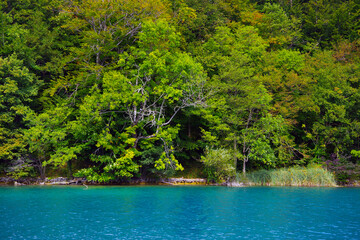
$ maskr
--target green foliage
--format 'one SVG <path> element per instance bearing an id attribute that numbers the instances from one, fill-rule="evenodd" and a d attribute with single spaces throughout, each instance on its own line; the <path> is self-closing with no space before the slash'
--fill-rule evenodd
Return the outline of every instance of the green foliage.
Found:
<path id="1" fill-rule="evenodd" d="M 205 155 L 201 157 L 201 162 L 203 162 L 205 166 L 205 170 L 207 174 L 208 181 L 214 181 L 219 182 L 228 181 L 236 175 L 233 159 L 233 154 L 229 150 L 222 148 L 216 149 L 212 149 L 206 148 Z"/>
<path id="2" fill-rule="evenodd" d="M 201 41 L 209 39 L 213 34 L 217 27 L 228 25 L 231 26 L 239 22 L 244 23 L 249 23 L 253 24 L 257 22 L 259 13 L 248 0 L 225 0 L 227 1 L 219 0 L 212 1 L 200 0 L 185 0 L 184 2 L 189 9 L 194 9 L 196 15 L 190 15 L 193 19 L 190 21 L 186 22 L 186 29 L 183 29 L 183 34 L 188 42 L 197 44 Z M 174 3 L 180 2 L 176 0 L 170 1 Z"/>
<path id="3" fill-rule="evenodd" d="M 259 28 L 263 37 L 268 40 L 269 43 L 272 48 L 279 48 L 286 44 L 289 45 L 296 41 L 301 35 L 298 29 L 299 21 L 295 18 L 290 18 L 282 8 L 280 5 L 273 3 L 274 4 L 269 3 L 265 3 L 262 9 L 262 11 L 264 14 L 259 24 Z"/>
<path id="4" fill-rule="evenodd" d="M 98 157 L 93 156 L 93 161 L 104 163 L 107 165 L 101 169 L 95 167 L 85 168 L 80 170 L 73 175 L 79 177 L 86 177 L 88 181 L 93 181 L 103 183 L 108 182 L 112 180 L 125 179 L 129 179 L 135 175 L 139 170 L 139 165 L 134 162 L 133 159 L 135 155 L 134 149 L 127 149 L 124 155 L 114 160 L 110 157 L 106 156 Z"/>
<path id="5" fill-rule="evenodd" d="M 331 47 L 329 43 L 338 41 L 341 38 L 351 38 L 358 37 L 358 29 L 354 28 L 353 19 L 358 17 L 358 4 L 351 0 L 349 1 L 337 1 L 311 0 L 304 4 L 302 17 L 303 27 L 303 37 L 307 44 L 306 49 L 317 47 L 319 45 L 322 47 Z"/>
<path id="6" fill-rule="evenodd" d="M 356 157 L 360 158 L 360 151 L 355 150 L 351 150 L 351 154 Z"/>
<path id="7" fill-rule="evenodd" d="M 130 48 L 128 52 L 118 54 L 119 58 L 116 68 L 107 69 L 96 79 L 96 83 L 86 91 L 82 91 L 80 96 L 81 102 L 75 106 L 71 104 L 72 100 L 65 99 L 62 104 L 47 113 L 47 118 L 55 120 L 46 127 L 36 118 L 43 117 L 41 114 L 33 118 L 33 126 L 30 130 L 35 136 L 38 132 L 43 139 L 44 145 L 35 145 L 43 149 L 46 148 L 55 153 L 45 157 L 43 165 L 52 164 L 56 166 L 61 166 L 70 161 L 90 155 L 90 160 L 100 165 L 90 171 L 82 170 L 81 174 L 104 181 L 110 177 L 115 178 L 130 178 L 139 172 L 142 151 L 150 148 L 155 144 L 160 144 L 164 147 L 162 155 L 151 163 L 160 172 L 170 169 L 183 170 L 181 164 L 175 159 L 171 145 L 178 133 L 178 126 L 169 125 L 175 116 L 181 109 L 201 103 L 201 88 L 204 77 L 201 65 L 197 63 L 187 54 L 179 50 L 179 37 L 174 28 L 162 19 L 156 22 L 148 21 L 143 23 L 142 30 L 138 35 L 137 45 Z M 87 155 L 86 150 L 94 151 Z M 65 115 L 59 117 L 60 112 Z"/>
<path id="8" fill-rule="evenodd" d="M 129 1 L 113 0 L 108 1 L 96 0 L 87 0 L 77 1 L 68 1 L 63 4 L 64 11 L 60 17 L 64 19 L 65 24 L 62 27 L 79 34 L 80 40 L 80 46 L 72 49 L 72 54 L 81 61 L 80 64 L 85 68 L 95 72 L 100 70 L 104 66 L 111 64 L 117 59 L 118 53 L 123 51 L 122 48 L 133 41 L 135 36 L 141 30 L 141 26 L 144 21 L 151 20 L 155 20 L 158 18 L 168 18 L 168 13 L 167 6 L 161 1 L 157 0 L 145 1 L 133 0 Z"/>
<path id="9" fill-rule="evenodd" d="M 25 119 L 28 123 L 28 129 L 24 130 L 24 136 L 23 138 L 27 145 L 29 153 L 37 160 L 37 167 L 42 177 L 45 177 L 46 166 L 50 164 L 61 167 L 65 165 L 70 160 L 76 158 L 75 153 L 81 150 L 77 147 L 70 147 L 67 145 L 71 142 L 69 138 L 69 128 L 67 125 L 68 118 L 71 113 L 70 109 L 64 106 L 58 106 L 40 114 L 36 114 L 28 108 L 23 108 L 23 114 L 25 115 Z"/>
<path id="10" fill-rule="evenodd" d="M 311 91 L 310 89 L 315 80 L 307 76 L 304 76 L 303 72 L 305 67 L 305 56 L 301 52 L 287 49 L 281 49 L 281 50 L 270 52 L 264 56 L 265 64 L 264 73 L 261 79 L 271 95 L 273 96 L 272 102 L 275 112 L 279 113 L 286 119 L 288 123 L 293 124 L 295 123 L 299 112 L 311 110 L 315 108 L 315 104 L 309 95 Z"/>
<path id="11" fill-rule="evenodd" d="M 297 73 L 299 73 L 305 66 L 305 57 L 298 51 L 291 51 L 286 49 L 282 49 L 275 53 L 276 54 L 276 58 L 274 63 L 276 68 L 281 69 L 285 71 L 293 71 Z"/>
<path id="12" fill-rule="evenodd" d="M 107 172 L 114 172 L 114 175 L 121 178 L 131 178 L 133 175 L 133 173 L 137 173 L 139 169 L 138 170 L 139 166 L 135 163 L 134 164 L 133 159 L 135 155 L 135 153 L 133 149 L 129 149 L 125 151 L 124 155 L 118 158 L 113 162 L 112 162 L 104 167 L 104 171 Z"/>
<path id="13" fill-rule="evenodd" d="M 247 174 L 247 177 L 251 183 L 258 185 L 284 186 L 336 186 L 334 175 L 326 170 L 320 167 L 299 167 L 285 168 L 274 170 L 262 170 L 254 172 Z"/>
<path id="14" fill-rule="evenodd" d="M 252 126 L 243 130 L 242 140 L 245 147 L 243 149 L 243 161 L 252 161 L 254 166 L 259 165 L 267 168 L 271 167 L 291 165 L 294 164 L 293 156 L 294 146 L 293 142 L 289 133 L 288 127 L 281 116 L 273 116 L 268 114 L 261 118 Z M 299 160 L 294 161 L 298 162 Z"/>
<path id="15" fill-rule="evenodd" d="M 343 185 L 346 184 L 352 184 L 356 181 L 360 181 L 360 167 L 359 163 L 354 163 L 345 159 L 341 158 L 339 159 L 335 154 L 331 154 L 333 155 L 330 155 L 330 159 L 325 162 L 327 170 L 332 172 L 335 176 L 338 183 Z M 353 150 L 352 153 L 356 156 L 357 152 Z"/>
<path id="16" fill-rule="evenodd" d="M 114 176 L 114 175 L 106 173 L 101 173 L 99 174 L 97 170 L 94 170 L 94 168 L 85 168 L 87 169 L 82 169 L 78 171 L 78 172 L 73 175 L 76 177 L 86 177 L 87 181 L 90 181 L 102 183 L 110 182 L 112 180 L 116 180 Z"/>
<path id="17" fill-rule="evenodd" d="M 23 108 L 30 105 L 33 97 L 36 96 L 41 82 L 23 64 L 23 61 L 18 59 L 16 55 L 12 55 L 7 58 L 0 58 L 0 159 L 10 160 L 14 158 L 18 158 L 21 153 L 24 149 L 23 137 L 21 131 L 25 126 L 22 117 L 21 118 Z"/>
<path id="18" fill-rule="evenodd" d="M 316 79 L 316 83 L 311 90 L 312 97 L 316 107 L 312 112 L 312 120 L 308 121 L 312 126 L 312 131 L 308 131 L 307 138 L 311 140 L 315 145 L 314 149 L 318 150 L 318 153 L 313 153 L 317 158 L 324 154 L 333 152 L 337 154 L 344 151 L 350 152 L 354 140 L 360 136 L 352 129 L 358 127 L 358 120 L 354 111 L 354 104 L 358 104 L 356 99 L 358 90 L 357 86 L 358 82 L 358 75 L 357 66 L 350 64 L 344 65 L 336 61 L 331 52 L 323 52 L 317 54 L 308 64 L 308 73 L 312 78 Z"/>
<path id="19" fill-rule="evenodd" d="M 242 163 L 243 170 L 265 169 L 322 162 L 334 155 L 345 161 L 344 166 L 349 166 L 359 159 L 360 123 L 360 104 L 359 3 L 353 0 L 339 1 L 310 0 L 274 1 L 257 1 L 229 0 L 200 1 L 188 0 L 71 0 L 13 0 L 0 2 L 0 166 L 4 171 L 19 159 L 32 159 L 12 171 L 15 176 L 31 173 L 36 169 L 43 178 L 47 169 L 63 171 L 67 165 L 71 176 L 72 168 L 81 169 L 78 174 L 94 181 L 105 182 L 136 177 L 170 176 L 199 159 L 207 146 L 211 146 L 203 159 L 211 178 L 222 181 L 233 175 L 209 166 L 217 153 L 225 164 L 238 169 L 238 162 Z"/>
<path id="20" fill-rule="evenodd" d="M 34 176 L 35 171 L 31 160 L 27 159 L 19 158 L 11 162 L 11 166 L 7 169 L 7 175 L 15 179 L 23 178 L 24 177 Z"/>
<path id="21" fill-rule="evenodd" d="M 233 133 L 239 134 L 239 127 L 246 122 L 250 109 L 262 109 L 267 107 L 270 97 L 255 76 L 256 69 L 260 67 L 262 54 L 265 53 L 266 46 L 264 41 L 259 37 L 255 28 L 246 26 L 240 26 L 234 31 L 226 27 L 218 27 L 215 35 L 204 44 L 201 60 L 212 78 L 207 87 L 215 93 L 208 99 L 208 103 L 213 110 L 204 116 L 213 125 L 211 131 L 214 133 L 207 133 L 207 131 L 203 131 L 204 135 L 208 138 L 217 134 L 219 138 L 234 139 L 229 135 Z"/>
<path id="22" fill-rule="evenodd" d="M 3 56 L 9 56 L 15 54 L 23 61 L 25 66 L 45 82 L 50 81 L 52 73 L 56 76 L 63 73 L 64 58 L 72 45 L 73 36 L 68 36 L 66 32 L 60 26 L 61 22 L 56 17 L 60 11 L 61 0 L 30 0 L 26 1 L 20 0 L 15 0 L 11 1 L 2 1 L 3 4 L 1 14 L 3 30 L 0 30 L 2 34 L 2 38 L 0 51 Z"/>

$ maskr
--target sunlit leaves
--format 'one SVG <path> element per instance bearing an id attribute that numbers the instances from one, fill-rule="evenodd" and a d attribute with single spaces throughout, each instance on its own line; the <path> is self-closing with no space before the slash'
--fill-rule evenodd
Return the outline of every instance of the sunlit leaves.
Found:
<path id="1" fill-rule="evenodd" d="M 32 99 L 37 93 L 41 82 L 23 65 L 23 61 L 17 59 L 17 55 L 13 55 L 7 58 L 0 58 L 0 159 L 10 159 L 15 156 L 18 155 L 24 146 L 21 131 L 21 129 L 25 127 L 21 116 L 23 108 L 31 103 Z"/>
<path id="2" fill-rule="evenodd" d="M 287 15 L 285 11 L 278 4 L 274 4 L 266 3 L 262 10 L 264 14 L 261 19 L 260 23 L 258 25 L 262 35 L 269 43 L 272 48 L 277 48 L 282 46 L 286 44 L 289 45 L 294 41 L 296 37 L 300 37 L 299 29 L 297 29 L 299 21 Z"/>
<path id="3" fill-rule="evenodd" d="M 62 13 L 63 18 L 67 19 L 63 27 L 70 29 L 78 33 L 81 37 L 81 47 L 74 49 L 74 57 L 82 60 L 81 64 L 88 68 L 93 68 L 93 64 L 105 66 L 112 63 L 116 58 L 122 47 L 134 39 L 141 29 L 143 21 L 169 17 L 167 6 L 161 1 L 143 1 L 133 0 L 129 1 L 111 0 L 101 1 L 103 0 L 86 0 L 84 1 L 71 1 L 67 4 L 65 3 Z"/>
<path id="4" fill-rule="evenodd" d="M 102 167 L 94 168 L 90 171 L 82 170 L 83 175 L 95 172 L 98 179 L 106 179 L 105 175 L 123 178 L 130 178 L 136 173 L 140 167 L 138 160 L 143 150 L 148 150 L 153 144 L 162 145 L 164 149 L 164 155 L 159 156 L 155 168 L 161 171 L 168 168 L 179 170 L 183 169 L 174 157 L 171 145 L 178 132 L 178 127 L 171 127 L 172 120 L 178 111 L 188 106 L 193 106 L 202 102 L 202 87 L 204 76 L 201 65 L 195 62 L 193 58 L 179 50 L 179 37 L 174 28 L 164 20 L 143 22 L 138 38 L 137 44 L 132 46 L 125 52 L 118 54 L 119 60 L 114 67 L 104 71 L 87 91 L 78 107 L 74 112 L 75 119 L 69 122 L 68 126 L 72 137 L 77 141 L 76 145 L 92 149 L 91 160 L 103 163 Z M 72 155 L 75 160 L 78 155 Z M 86 145 L 79 143 L 86 141 Z M 80 150 L 77 154 L 84 154 Z"/>
<path id="5" fill-rule="evenodd" d="M 207 148 L 205 151 L 205 155 L 201 157 L 201 162 L 203 162 L 207 173 L 208 181 L 214 180 L 218 182 L 227 181 L 235 176 L 236 172 L 236 169 L 234 165 L 233 156 L 232 152 L 227 149 L 221 148 L 215 149 Z"/>

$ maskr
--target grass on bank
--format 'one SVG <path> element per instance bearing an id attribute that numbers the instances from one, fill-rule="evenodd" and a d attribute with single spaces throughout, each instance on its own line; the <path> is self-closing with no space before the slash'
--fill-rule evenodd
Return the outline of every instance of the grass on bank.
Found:
<path id="1" fill-rule="evenodd" d="M 335 178 L 333 174 L 325 169 L 319 166 L 311 166 L 307 167 L 295 167 L 278 169 L 270 170 L 261 170 L 246 174 L 246 178 L 242 174 L 238 174 L 236 181 L 241 182 L 247 181 L 249 184 L 254 185 L 282 186 L 336 186 Z"/>

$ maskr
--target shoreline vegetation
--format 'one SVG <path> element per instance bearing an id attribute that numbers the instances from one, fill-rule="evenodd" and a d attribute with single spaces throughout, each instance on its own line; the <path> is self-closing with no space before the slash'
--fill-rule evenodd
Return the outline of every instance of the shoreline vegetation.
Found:
<path id="1" fill-rule="evenodd" d="M 309 168 L 301 167 L 294 167 L 290 168 L 284 169 L 266 170 L 260 170 L 252 173 L 248 175 L 249 181 L 254 183 L 257 185 L 282 186 L 337 186 L 334 174 L 320 167 L 307 167 Z"/>
<path id="2" fill-rule="evenodd" d="M 156 178 L 140 179 L 136 178 L 122 181 L 121 180 L 104 183 L 93 181 L 89 181 L 84 178 L 75 177 L 69 178 L 64 177 L 48 178 L 43 179 L 39 178 L 22 178 L 16 179 L 9 177 L 0 177 L 0 185 L 12 185 L 16 186 L 31 185 L 85 185 L 83 186 L 92 185 L 104 186 L 119 185 L 199 185 L 216 186 L 239 187 L 264 186 L 281 186 L 286 187 L 290 186 L 295 187 L 360 187 L 360 181 L 355 181 L 347 183 L 336 183 L 334 174 L 320 167 L 293 167 L 291 168 L 287 168 L 268 170 L 261 170 L 252 172 L 245 175 L 238 173 L 235 178 L 230 180 L 221 182 L 209 181 L 205 178 L 186 178 L 182 177 L 172 178 Z"/>
<path id="3" fill-rule="evenodd" d="M 339 1 L 297 0 L 286 1 L 232 0 L 205 1 L 183 0 L 13 0 L 0 3 L 1 31 L 0 64 L 0 176 L 32 182 L 31 178 L 73 177 L 100 184 L 111 184 L 135 182 L 157 182 L 175 177 L 202 178 L 213 184 L 242 183 L 246 185 L 315 186 L 350 185 L 360 181 L 360 23 L 360 2 L 352 0 Z"/>

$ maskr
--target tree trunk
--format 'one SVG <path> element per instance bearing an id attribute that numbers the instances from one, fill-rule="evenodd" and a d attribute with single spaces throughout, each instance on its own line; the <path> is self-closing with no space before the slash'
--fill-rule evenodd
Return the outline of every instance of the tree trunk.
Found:
<path id="1" fill-rule="evenodd" d="M 43 163 L 45 158 L 45 156 L 44 158 L 45 154 L 44 152 L 43 155 L 44 156 L 39 156 L 36 161 L 37 162 L 37 166 L 39 170 L 41 179 L 45 179 L 46 175 L 45 176 L 46 172 L 46 166 L 43 166 L 42 162 Z"/>
<path id="2" fill-rule="evenodd" d="M 72 169 L 72 162 L 70 159 L 67 163 L 68 173 L 68 178 L 73 178 Z"/>
<path id="3" fill-rule="evenodd" d="M 188 123 L 188 137 L 191 138 L 191 124 L 189 120 Z"/>
<path id="4" fill-rule="evenodd" d="M 235 172 L 237 168 L 237 145 L 236 136 L 234 136 L 234 162 Z"/>
<path id="5" fill-rule="evenodd" d="M 246 175 L 246 167 L 247 157 L 244 157 L 243 162 L 243 174 Z"/>

